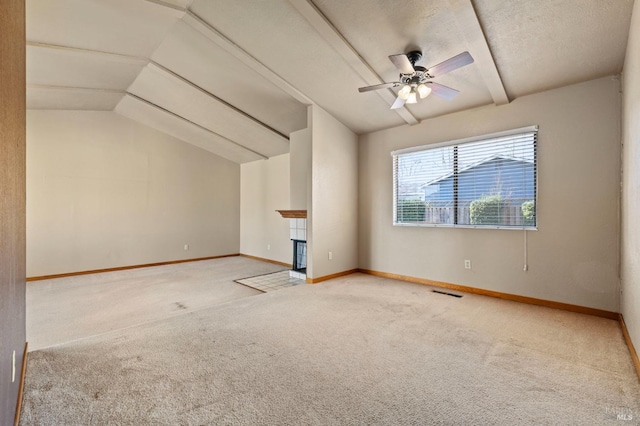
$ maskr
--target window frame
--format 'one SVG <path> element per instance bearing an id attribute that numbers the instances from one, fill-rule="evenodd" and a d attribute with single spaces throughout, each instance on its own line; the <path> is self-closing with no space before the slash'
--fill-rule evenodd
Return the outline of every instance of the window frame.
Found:
<path id="1" fill-rule="evenodd" d="M 427 227 L 450 228 L 485 229 L 524 230 L 537 231 L 539 227 L 538 208 L 539 181 L 538 164 L 538 133 L 539 129 L 538 125 L 533 125 L 525 127 L 472 137 L 412 147 L 396 150 L 391 152 L 392 162 L 392 173 L 393 177 L 392 182 L 393 189 L 392 200 L 393 207 L 392 218 L 392 226 L 409 227 Z M 398 209 L 398 187 L 397 162 L 400 155 L 429 150 L 447 147 L 456 147 L 469 143 L 486 141 L 503 137 L 512 136 L 524 133 L 534 133 L 534 160 L 533 164 L 534 168 L 534 192 L 535 224 L 518 226 L 465 224 L 451 223 L 400 222 L 397 221 Z M 457 195 L 455 193 L 453 202 L 457 212 L 458 202 Z M 452 172 L 457 181 L 458 173 Z M 457 213 L 454 216 L 454 222 L 458 220 Z"/>

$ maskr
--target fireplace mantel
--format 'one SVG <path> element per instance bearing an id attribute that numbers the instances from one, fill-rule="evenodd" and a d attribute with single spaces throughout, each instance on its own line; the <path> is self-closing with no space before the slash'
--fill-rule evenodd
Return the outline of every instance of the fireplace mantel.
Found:
<path id="1" fill-rule="evenodd" d="M 275 210 L 280 213 L 283 218 L 296 219 L 308 218 L 307 217 L 307 210 Z"/>

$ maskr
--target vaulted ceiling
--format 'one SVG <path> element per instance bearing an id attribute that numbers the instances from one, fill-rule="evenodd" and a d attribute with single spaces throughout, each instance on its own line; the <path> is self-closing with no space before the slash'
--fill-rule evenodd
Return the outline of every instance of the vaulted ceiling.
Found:
<path id="1" fill-rule="evenodd" d="M 358 134 L 406 124 L 416 124 L 425 119 L 483 105 L 509 103 L 520 96 L 620 72 L 623 65 L 633 0 L 257 0 L 27 0 L 27 108 L 32 109 L 111 110 L 240 164 L 289 152 L 289 133 L 307 127 L 307 105 L 317 104 Z M 450 102 L 433 95 L 400 109 L 391 110 L 398 88 L 359 93 L 358 87 L 398 80 L 398 72 L 387 56 L 418 49 L 424 53 L 420 64 L 427 68 L 466 50 L 475 58 L 472 64 L 436 78 L 436 82 L 461 91 Z"/>

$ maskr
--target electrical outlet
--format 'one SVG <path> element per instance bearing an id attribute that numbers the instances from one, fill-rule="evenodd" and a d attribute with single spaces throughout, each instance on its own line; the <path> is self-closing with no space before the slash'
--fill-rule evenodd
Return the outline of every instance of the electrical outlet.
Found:
<path id="1" fill-rule="evenodd" d="M 189 250 L 189 245 L 187 244 L 184 245 L 184 249 L 185 251 Z"/>
<path id="2" fill-rule="evenodd" d="M 328 253 L 328 260 L 332 260 L 332 253 L 330 250 Z"/>
<path id="3" fill-rule="evenodd" d="M 471 269 L 471 260 L 464 260 L 464 268 L 467 269 Z"/>
<path id="4" fill-rule="evenodd" d="M 267 244 L 267 249 L 269 252 L 271 248 L 270 244 Z"/>
<path id="5" fill-rule="evenodd" d="M 15 367 L 16 361 L 16 354 L 15 350 L 13 350 L 12 361 L 12 383 L 16 382 L 15 381 L 16 371 L 16 365 Z"/>

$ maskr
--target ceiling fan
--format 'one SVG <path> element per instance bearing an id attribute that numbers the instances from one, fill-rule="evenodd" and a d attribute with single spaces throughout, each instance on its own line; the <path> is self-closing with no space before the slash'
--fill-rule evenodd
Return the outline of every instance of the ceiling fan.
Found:
<path id="1" fill-rule="evenodd" d="M 450 72 L 474 62 L 472 56 L 466 51 L 444 61 L 428 69 L 421 66 L 417 66 L 414 64 L 422 59 L 422 52 L 418 51 L 412 51 L 405 54 L 390 55 L 389 59 L 400 71 L 399 81 L 380 84 L 358 88 L 359 92 L 364 92 L 394 87 L 403 86 L 398 93 L 398 97 L 390 109 L 395 109 L 403 107 L 405 103 L 413 104 L 417 102 L 417 96 L 424 98 L 432 93 L 444 99 L 449 100 L 453 99 L 460 91 L 431 81 L 433 78 Z"/>

